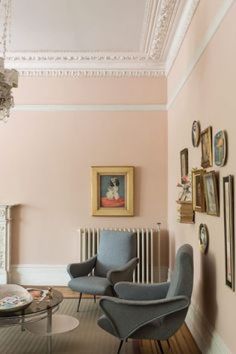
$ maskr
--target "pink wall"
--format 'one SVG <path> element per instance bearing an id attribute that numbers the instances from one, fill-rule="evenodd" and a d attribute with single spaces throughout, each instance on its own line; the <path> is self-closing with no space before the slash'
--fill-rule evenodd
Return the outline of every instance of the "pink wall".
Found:
<path id="1" fill-rule="evenodd" d="M 76 230 L 81 226 L 138 227 L 155 227 L 158 221 L 162 222 L 165 229 L 167 222 L 167 202 L 166 198 L 167 184 L 167 123 L 166 112 L 125 111 L 121 112 L 84 111 L 70 112 L 44 112 L 40 111 L 28 112 L 14 111 L 6 125 L 2 124 L 0 131 L 0 163 L 1 167 L 0 182 L 0 195 L 1 203 L 12 203 L 21 205 L 14 210 L 13 233 L 13 264 L 66 264 L 77 259 L 78 253 L 77 240 L 78 234 Z M 73 79 L 21 78 L 19 87 L 15 92 L 16 104 L 69 104 L 87 103 L 94 104 L 119 103 L 132 104 L 165 102 L 165 79 L 114 79 Z M 90 204 L 91 194 L 90 165 L 135 166 L 135 217 L 92 217 Z M 163 93 L 159 89 L 154 94 L 159 83 L 163 81 Z"/>
<path id="2" fill-rule="evenodd" d="M 236 12 L 236 4 L 234 4 L 226 16 L 195 67 L 184 86 L 173 103 L 168 113 L 168 207 L 168 221 L 171 240 L 171 247 L 172 259 L 177 247 L 186 242 L 192 244 L 194 251 L 195 278 L 194 282 L 193 303 L 196 311 L 193 320 L 196 324 L 196 333 L 203 338 L 207 337 L 204 325 L 205 318 L 215 329 L 231 352 L 235 353 L 236 343 L 234 322 L 236 315 L 236 295 L 225 284 L 224 235 L 223 210 L 222 177 L 232 173 L 236 177 L 236 141 L 235 137 L 236 127 L 236 106 L 235 93 L 236 71 L 236 47 L 230 39 L 236 38 L 236 28 L 235 24 Z M 213 126 L 213 136 L 218 130 L 225 129 L 228 134 L 229 148 L 228 161 L 225 167 L 219 168 L 215 165 L 211 168 L 219 171 L 220 179 L 220 217 L 210 216 L 206 214 L 196 213 L 196 223 L 192 225 L 179 224 L 175 221 L 177 216 L 175 199 L 176 193 L 176 184 L 180 179 L 180 172 L 179 151 L 185 147 L 189 148 L 189 168 L 200 167 L 201 152 L 200 148 L 193 148 L 191 141 L 191 128 L 193 120 L 200 120 L 202 129 Z M 185 62 L 191 58 L 186 58 L 187 45 L 195 34 L 196 27 L 191 25 L 185 44 L 168 79 L 170 97 L 177 78 L 184 74 L 184 67 L 180 66 L 181 61 Z M 200 223 L 206 223 L 209 231 L 210 242 L 208 254 L 204 256 L 199 252 L 198 239 L 198 229 Z M 199 22 L 204 13 L 207 18 L 207 10 L 209 2 L 215 5 L 215 1 L 200 2 L 200 6 L 195 16 L 195 21 Z M 204 352 L 210 349 L 207 345 L 203 343 Z M 202 314 L 204 320 L 199 322 L 198 314 Z"/>
<path id="3" fill-rule="evenodd" d="M 137 78 L 91 78 L 51 77 L 21 77 L 19 86 L 14 95 L 16 104 L 92 104 L 166 104 L 166 90 L 167 82 L 165 77 L 161 76 L 154 78 L 143 77 Z"/>

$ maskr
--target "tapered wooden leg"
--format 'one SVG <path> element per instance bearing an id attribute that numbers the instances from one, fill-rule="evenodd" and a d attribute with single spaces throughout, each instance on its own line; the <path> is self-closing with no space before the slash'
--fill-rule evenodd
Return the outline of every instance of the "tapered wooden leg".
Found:
<path id="1" fill-rule="evenodd" d="M 96 303 L 96 295 L 94 295 L 94 303 Z"/>
<path id="2" fill-rule="evenodd" d="M 117 353 L 118 354 L 119 354 L 122 347 L 124 341 L 122 340 L 121 339 L 120 343 Z"/>
<path id="3" fill-rule="evenodd" d="M 77 312 L 79 312 L 79 309 L 82 297 L 82 293 L 80 293 L 78 304 L 77 308 Z"/>

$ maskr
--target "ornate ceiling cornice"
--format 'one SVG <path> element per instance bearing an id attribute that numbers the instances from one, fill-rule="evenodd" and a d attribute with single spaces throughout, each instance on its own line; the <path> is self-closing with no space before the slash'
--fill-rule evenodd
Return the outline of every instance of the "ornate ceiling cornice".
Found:
<path id="1" fill-rule="evenodd" d="M 9 67 L 13 67 L 19 71 L 20 75 L 27 76 L 70 76 L 74 77 L 83 76 L 97 77 L 108 76 L 113 76 L 117 77 L 130 76 L 136 77 L 143 76 L 151 76 L 166 75 L 174 60 L 177 54 L 195 10 L 200 0 L 161 0 L 147 0 L 145 10 L 143 26 L 140 41 L 140 52 L 136 53 L 132 52 L 123 52 L 125 53 L 111 52 L 107 53 L 101 52 L 88 52 L 84 53 L 74 52 L 18 52 L 8 53 L 6 63 Z M 176 14 L 179 7 L 184 5 L 184 10 L 178 22 L 176 20 Z M 177 26 L 171 42 L 169 38 L 171 26 Z M 164 52 L 168 54 L 166 59 Z"/>

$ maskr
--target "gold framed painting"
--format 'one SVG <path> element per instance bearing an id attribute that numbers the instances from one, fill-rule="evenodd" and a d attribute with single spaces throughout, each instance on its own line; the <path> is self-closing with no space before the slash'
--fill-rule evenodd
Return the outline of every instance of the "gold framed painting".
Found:
<path id="1" fill-rule="evenodd" d="M 196 170 L 192 170 L 192 196 L 193 210 L 199 212 L 205 212 L 205 202 L 204 187 L 203 178 L 205 171 L 204 169 L 198 169 Z"/>
<path id="2" fill-rule="evenodd" d="M 207 128 L 201 132 L 201 154 L 202 152 L 201 161 L 201 165 L 203 168 L 207 168 L 212 166 L 213 161 L 212 152 L 212 127 L 209 127 Z"/>
<path id="3" fill-rule="evenodd" d="M 130 166 L 92 166 L 92 192 L 92 216 L 134 216 L 134 167 Z"/>
<path id="4" fill-rule="evenodd" d="M 217 182 L 217 177 L 215 171 L 211 171 L 206 173 L 203 175 L 204 186 L 204 190 L 206 203 L 206 211 L 208 215 L 212 215 L 219 216 L 219 210 L 220 212 L 219 205 L 218 189 Z"/>

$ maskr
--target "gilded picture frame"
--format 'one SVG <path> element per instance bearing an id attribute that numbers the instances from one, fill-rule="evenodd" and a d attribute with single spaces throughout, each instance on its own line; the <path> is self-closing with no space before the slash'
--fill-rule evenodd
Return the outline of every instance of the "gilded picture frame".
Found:
<path id="1" fill-rule="evenodd" d="M 206 204 L 206 211 L 208 215 L 220 216 L 219 215 L 219 198 L 218 194 L 217 177 L 215 171 L 211 171 L 209 172 L 208 172 L 203 175 L 204 189 Z"/>
<path id="2" fill-rule="evenodd" d="M 212 149 L 212 127 L 209 127 L 207 128 L 201 132 L 201 166 L 204 168 L 212 167 L 213 162 Z"/>
<path id="3" fill-rule="evenodd" d="M 203 169 L 198 169 L 196 170 L 192 170 L 192 196 L 193 210 L 197 212 L 205 212 L 206 208 L 205 197 L 204 190 L 204 186 L 203 177 L 206 171 Z"/>
<path id="4" fill-rule="evenodd" d="M 235 247 L 234 224 L 234 180 L 232 175 L 228 176 L 223 178 L 223 189 L 224 211 L 224 224 L 225 246 L 225 277 L 226 285 L 230 287 L 235 292 Z"/>
<path id="5" fill-rule="evenodd" d="M 134 166 L 92 166 L 92 182 L 91 186 L 92 206 L 92 216 L 134 216 Z"/>

